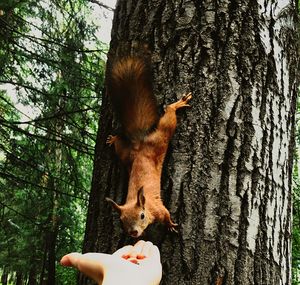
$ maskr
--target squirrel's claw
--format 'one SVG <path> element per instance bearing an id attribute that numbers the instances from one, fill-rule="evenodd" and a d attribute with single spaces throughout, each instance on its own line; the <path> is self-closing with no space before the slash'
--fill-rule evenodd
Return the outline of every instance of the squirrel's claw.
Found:
<path id="1" fill-rule="evenodd" d="M 107 145 L 112 146 L 115 142 L 117 138 L 117 136 L 110 135 L 107 137 L 106 144 L 109 144 Z"/>
<path id="2" fill-rule="evenodd" d="M 183 95 L 183 97 L 181 99 L 174 103 L 168 106 L 175 108 L 175 110 L 185 107 L 189 107 L 191 106 L 187 103 L 192 99 L 192 95 L 190 91 L 188 94 Z"/>
<path id="3" fill-rule="evenodd" d="M 185 101 L 187 102 L 192 99 L 192 93 L 190 92 L 187 94 L 183 95 L 182 99 L 180 100 Z"/>
<path id="4" fill-rule="evenodd" d="M 173 223 L 172 220 L 168 225 L 168 229 L 171 233 L 172 232 L 178 233 L 177 226 L 178 228 L 178 224 L 177 223 Z"/>

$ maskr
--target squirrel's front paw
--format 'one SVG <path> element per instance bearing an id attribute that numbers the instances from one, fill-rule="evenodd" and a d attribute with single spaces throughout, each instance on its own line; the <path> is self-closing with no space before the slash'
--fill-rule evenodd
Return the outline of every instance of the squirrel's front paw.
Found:
<path id="1" fill-rule="evenodd" d="M 115 142 L 117 140 L 117 136 L 109 135 L 106 141 L 106 145 L 107 144 L 110 146 L 112 146 Z"/>
<path id="2" fill-rule="evenodd" d="M 167 225 L 168 229 L 170 232 L 174 232 L 178 233 L 177 227 L 178 229 L 178 224 L 177 223 L 173 223 L 170 219 L 170 221 Z"/>

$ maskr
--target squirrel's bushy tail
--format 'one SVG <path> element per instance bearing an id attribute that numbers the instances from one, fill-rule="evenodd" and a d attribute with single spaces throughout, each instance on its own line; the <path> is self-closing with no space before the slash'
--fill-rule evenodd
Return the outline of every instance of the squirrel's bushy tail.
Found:
<path id="1" fill-rule="evenodd" d="M 107 85 L 107 89 L 108 93 L 111 98 L 113 106 L 122 126 L 124 134 L 131 139 L 142 139 L 157 122 L 159 118 L 156 99 L 153 93 L 152 84 L 151 72 L 142 59 L 135 57 L 127 57 L 121 59 L 114 63 L 110 72 L 108 72 Z"/>

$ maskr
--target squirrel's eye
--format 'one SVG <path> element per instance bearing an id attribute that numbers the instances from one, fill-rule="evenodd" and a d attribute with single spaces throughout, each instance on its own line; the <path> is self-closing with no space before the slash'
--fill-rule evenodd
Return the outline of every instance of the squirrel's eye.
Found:
<path id="1" fill-rule="evenodd" d="M 145 217 L 144 213 L 141 213 L 141 219 L 143 220 Z"/>

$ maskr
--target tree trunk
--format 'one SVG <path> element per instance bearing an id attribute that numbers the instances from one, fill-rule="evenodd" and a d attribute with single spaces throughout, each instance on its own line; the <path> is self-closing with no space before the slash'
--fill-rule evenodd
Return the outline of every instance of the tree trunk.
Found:
<path id="1" fill-rule="evenodd" d="M 47 278 L 47 285 L 50 285 L 55 284 L 56 262 L 56 248 L 57 232 L 57 228 L 52 227 L 55 225 L 52 224 L 51 232 L 50 230 L 47 236 L 48 248 L 48 256 L 47 273 L 48 271 Z"/>
<path id="2" fill-rule="evenodd" d="M 19 272 L 17 272 L 16 275 L 16 285 L 23 285 L 23 274 Z"/>
<path id="3" fill-rule="evenodd" d="M 8 279 L 8 273 L 5 267 L 4 266 L 3 271 L 1 277 L 1 284 L 3 285 L 7 285 Z"/>
<path id="4" fill-rule="evenodd" d="M 40 285 L 45 283 L 49 285 L 55 284 L 56 264 L 56 247 L 58 231 L 58 193 L 56 192 L 57 186 L 55 182 L 46 175 L 45 174 L 45 179 L 41 182 L 51 189 L 53 189 L 52 195 L 51 212 L 49 213 L 48 224 L 49 224 L 47 230 L 45 234 L 45 242 L 44 253 L 42 262 L 40 280 Z M 55 152 L 54 159 L 56 167 L 59 169 L 61 161 L 61 157 L 57 156 L 58 153 L 60 153 L 60 148 L 58 147 L 53 151 Z M 49 157 L 51 154 L 49 151 L 48 153 Z"/>
<path id="5" fill-rule="evenodd" d="M 297 85 L 297 75 L 298 61 L 295 22 L 296 2 L 264 0 L 206 1 L 119 0 L 116 6 L 108 64 L 118 55 L 133 52 L 137 42 L 150 45 L 153 68 L 155 91 L 160 106 L 173 102 L 184 92 L 192 91 L 191 109 L 178 112 L 178 125 L 167 154 L 162 177 L 162 197 L 173 218 L 179 225 L 179 234 L 169 233 L 162 227 L 153 227 L 144 238 L 152 241 L 160 247 L 163 267 L 163 284 L 275 284 L 290 284 L 291 278 L 291 176 L 294 139 L 294 121 Z M 108 196 L 119 202 L 124 202 L 126 195 L 126 172 L 114 155 L 105 144 L 106 137 L 113 132 L 111 107 L 108 98 L 104 95 L 102 105 L 96 149 L 92 187 L 84 246 L 84 251 L 112 252 L 126 243 L 133 242 L 122 231 L 118 216 L 103 199 Z M 83 278 L 80 284 L 88 284 Z"/>
<path id="6" fill-rule="evenodd" d="M 39 280 L 39 285 L 42 285 L 45 279 L 45 274 L 46 276 L 45 272 L 47 260 L 47 241 L 45 238 L 45 241 L 43 251 L 43 257 L 41 266 L 41 270 Z"/>
<path id="7" fill-rule="evenodd" d="M 51 218 L 51 224 L 47 235 L 48 261 L 48 271 L 47 284 L 50 285 L 55 284 L 56 276 L 56 253 L 57 241 L 59 226 L 59 194 L 57 191 L 59 188 L 59 184 L 55 180 L 49 179 L 49 185 L 52 190 L 53 188 L 52 199 L 52 210 L 50 220 Z M 57 143 L 53 151 L 54 153 L 54 159 L 55 166 L 57 173 L 61 173 L 62 153 L 62 145 L 59 143 Z M 61 123 L 57 123 L 55 129 L 57 134 L 62 134 L 63 127 Z M 60 140 L 59 136 L 57 136 L 56 140 Z"/>
<path id="8" fill-rule="evenodd" d="M 33 266 L 30 268 L 28 280 L 27 284 L 30 285 L 37 285 L 37 274 L 35 265 L 31 265 Z"/>

